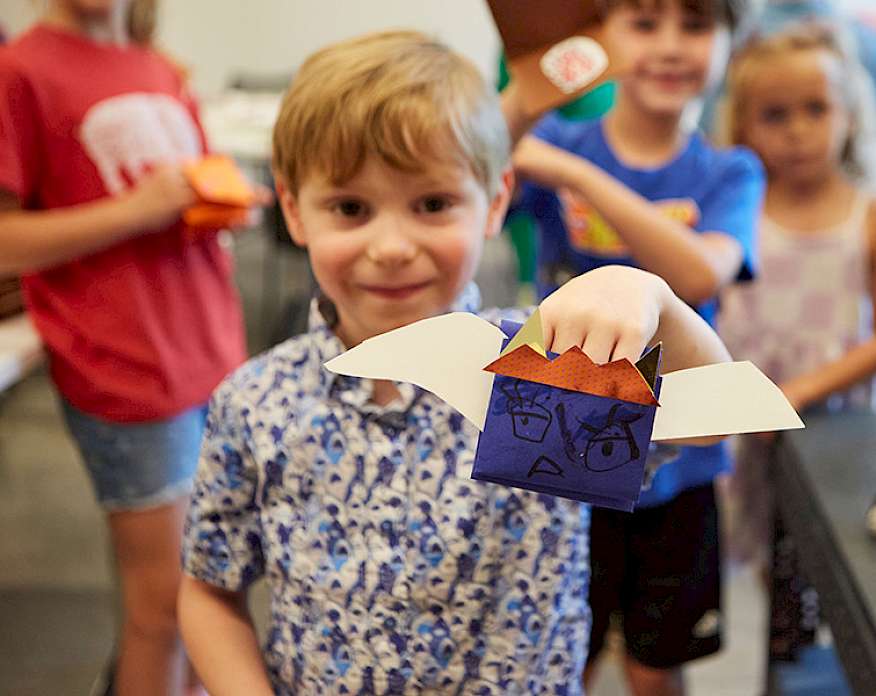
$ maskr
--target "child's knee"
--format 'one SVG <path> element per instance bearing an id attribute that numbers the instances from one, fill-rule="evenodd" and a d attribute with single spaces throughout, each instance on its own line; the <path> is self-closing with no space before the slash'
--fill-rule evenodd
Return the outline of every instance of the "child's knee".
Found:
<path id="1" fill-rule="evenodd" d="M 178 632 L 176 607 L 178 584 L 166 581 L 157 583 L 139 582 L 125 591 L 125 622 L 132 629 L 145 636 L 169 638 L 174 637 Z"/>

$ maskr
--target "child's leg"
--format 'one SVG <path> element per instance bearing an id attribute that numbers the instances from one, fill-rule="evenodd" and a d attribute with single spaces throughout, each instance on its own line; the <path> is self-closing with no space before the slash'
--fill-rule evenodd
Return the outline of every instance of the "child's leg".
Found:
<path id="1" fill-rule="evenodd" d="M 113 545 L 118 565 L 123 599 L 123 617 L 115 686 L 117 696 L 182 695 L 187 669 L 177 626 L 175 605 L 181 575 L 180 560 L 180 545 L 183 522 L 188 503 L 187 496 L 171 504 L 142 511 L 112 512 L 108 517 Z"/>
<path id="2" fill-rule="evenodd" d="M 633 513 L 635 531 L 631 533 L 631 559 L 629 601 L 624 610 L 624 630 L 627 651 L 626 670 L 631 689 L 635 696 L 679 696 L 685 692 L 681 669 L 684 663 L 716 652 L 721 645 L 720 570 L 718 513 L 713 485 L 709 485 L 682 492 L 664 505 L 640 509 Z"/>
<path id="3" fill-rule="evenodd" d="M 123 602 L 122 633 L 119 646 L 115 688 L 116 696 L 181 696 L 188 674 L 176 623 L 176 596 L 181 577 L 180 549 L 183 523 L 206 416 L 204 408 L 195 408 L 165 421 L 135 424 L 110 423 L 83 413 L 64 402 L 63 408 L 69 430 L 76 440 L 93 483 L 99 503 L 106 511 L 121 581 Z"/>
<path id="4" fill-rule="evenodd" d="M 678 667 L 666 670 L 652 668 L 641 664 L 627 654 L 624 665 L 625 671 L 633 696 L 684 696 L 685 690 L 682 668 Z"/>
<path id="5" fill-rule="evenodd" d="M 590 534 L 590 565 L 591 571 L 589 597 L 592 617 L 588 659 L 584 674 L 585 690 L 590 691 L 596 677 L 598 662 L 604 647 L 613 614 L 623 611 L 626 581 L 628 546 L 627 542 L 629 514 L 617 511 L 593 507 L 591 511 Z"/>

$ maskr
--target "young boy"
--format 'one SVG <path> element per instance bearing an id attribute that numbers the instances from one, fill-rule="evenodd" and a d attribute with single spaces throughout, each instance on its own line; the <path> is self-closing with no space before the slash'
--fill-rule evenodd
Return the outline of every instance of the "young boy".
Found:
<path id="1" fill-rule="evenodd" d="M 543 298 L 571 277 L 606 264 L 630 264 L 664 277 L 672 289 L 712 324 L 715 312 L 715 294 L 725 284 L 750 277 L 755 223 L 764 185 L 761 168 L 754 155 L 741 149 L 715 151 L 697 134 L 686 133 L 681 124 L 684 111 L 702 92 L 713 66 L 717 35 L 734 21 L 729 0 L 608 0 L 604 17 L 606 33 L 627 51 L 632 70 L 619 84 L 614 110 L 601 120 L 582 125 L 547 116 L 513 153 L 518 172 L 542 185 L 523 191 L 521 203 L 541 224 L 539 291 Z M 707 448 L 685 448 L 677 460 L 661 468 L 633 515 L 594 509 L 591 536 L 593 630 L 590 657 L 597 659 L 613 612 L 622 614 L 628 655 L 627 672 L 634 693 L 648 696 L 683 693 L 680 664 L 720 649 L 720 588 L 717 517 L 712 480 L 728 463 L 723 444 Z M 519 131 L 524 125 L 512 94 L 505 101 L 510 121 Z"/>
<path id="2" fill-rule="evenodd" d="M 310 332 L 284 343 L 240 369 L 214 394 L 184 545 L 185 578 L 179 604 L 184 640 L 210 694 L 549 693 L 579 695 L 590 624 L 587 603 L 587 508 L 563 499 L 472 481 L 466 473 L 474 458 L 477 430 L 437 397 L 411 385 L 336 376 L 323 369 L 323 363 L 371 336 L 450 310 L 476 311 L 476 294 L 470 287 L 484 240 L 499 231 L 509 197 L 508 136 L 497 99 L 470 63 L 419 33 L 391 32 L 350 40 L 318 52 L 302 66 L 286 97 L 275 129 L 274 150 L 278 193 L 294 240 L 306 247 L 323 296 L 312 305 Z M 630 268 L 604 268 L 571 281 L 541 305 L 547 338 L 555 352 L 581 345 L 596 361 L 638 357 L 648 342 L 664 340 L 668 370 L 727 359 L 716 335 L 655 276 Z M 248 585 L 266 575 L 271 589 L 271 624 L 263 651 L 259 650 L 245 602 Z"/>

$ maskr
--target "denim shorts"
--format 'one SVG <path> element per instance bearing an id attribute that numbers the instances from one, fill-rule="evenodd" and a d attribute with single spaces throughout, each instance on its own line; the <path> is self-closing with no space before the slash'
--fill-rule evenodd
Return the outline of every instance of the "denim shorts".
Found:
<path id="1" fill-rule="evenodd" d="M 157 507 L 174 501 L 190 492 L 197 465 L 207 411 L 206 405 L 195 407 L 167 420 L 142 423 L 112 423 L 82 412 L 62 399 L 62 408 L 68 428 L 77 444 L 91 478 L 99 504 L 105 511 L 135 510 Z"/>

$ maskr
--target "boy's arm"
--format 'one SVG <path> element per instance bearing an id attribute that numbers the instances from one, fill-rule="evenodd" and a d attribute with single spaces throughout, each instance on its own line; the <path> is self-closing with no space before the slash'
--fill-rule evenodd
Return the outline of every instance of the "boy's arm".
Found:
<path id="1" fill-rule="evenodd" d="M 110 198 L 74 206 L 41 211 L 22 210 L 17 195 L 0 189 L 0 274 L 12 274 L 40 270 L 100 250 L 124 239 L 152 230 L 159 230 L 174 222 L 185 208 L 197 201 L 196 194 L 186 180 L 179 166 L 163 166 L 148 175 L 132 190 Z"/>
<path id="2" fill-rule="evenodd" d="M 178 609 L 181 633 L 189 656 L 207 691 L 213 696 L 235 696 L 239 694 L 271 696 L 273 692 L 261 655 L 254 628 L 247 609 L 245 592 L 228 592 L 184 574 L 179 594 Z"/>
<path id="3" fill-rule="evenodd" d="M 512 149 L 525 134 L 531 130 L 543 114 L 527 117 L 520 101 L 516 80 L 511 80 L 500 95 L 501 106 L 509 133 Z"/>
<path id="4" fill-rule="evenodd" d="M 687 226 L 663 215 L 648 201 L 586 160 L 547 143 L 534 136 L 526 136 L 521 140 L 513 155 L 514 168 L 524 177 L 550 188 L 566 188 L 585 198 L 618 233 L 629 247 L 633 257 L 643 268 L 664 278 L 681 298 L 692 305 L 697 305 L 714 297 L 720 288 L 735 278 L 743 262 L 744 252 L 740 243 L 729 235 L 721 232 L 697 233 Z"/>
<path id="5" fill-rule="evenodd" d="M 636 362 L 649 345 L 662 341 L 664 349 L 661 371 L 665 373 L 697 366 L 727 361 L 730 357 L 721 339 L 701 317 L 674 293 L 665 281 L 656 275 L 639 269 L 622 266 L 605 266 L 588 272 L 568 282 L 542 302 L 540 306 L 546 348 L 559 354 L 573 346 L 579 346 L 595 362 L 602 363 L 623 358 Z"/>
<path id="6" fill-rule="evenodd" d="M 666 282 L 658 276 L 639 269 L 621 266 L 605 266 L 588 272 L 568 282 L 543 301 L 540 307 L 546 348 L 559 354 L 573 346 L 579 346 L 595 362 L 600 363 L 625 358 L 635 363 L 649 345 L 663 342 L 662 373 L 731 360 L 730 356 L 718 335 L 693 309 L 674 294 Z M 723 437 L 706 437 L 674 441 L 665 444 L 707 446 L 720 441 Z"/>
<path id="7" fill-rule="evenodd" d="M 833 393 L 841 391 L 876 373 L 876 336 L 867 341 L 854 347 L 837 359 L 783 383 L 780 386 L 791 404 L 798 410 L 823 400 Z M 871 205 L 867 219 L 869 251 L 870 294 L 872 306 L 876 307 L 876 200 Z"/>

